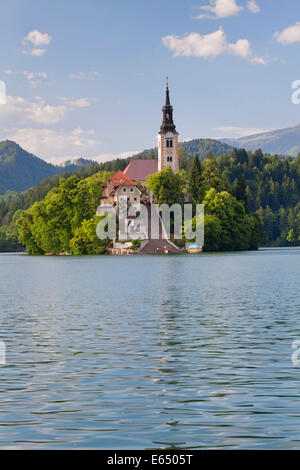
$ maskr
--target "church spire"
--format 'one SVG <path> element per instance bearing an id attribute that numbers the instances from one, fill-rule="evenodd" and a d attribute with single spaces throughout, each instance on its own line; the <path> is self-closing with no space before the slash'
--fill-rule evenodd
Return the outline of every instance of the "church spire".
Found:
<path id="1" fill-rule="evenodd" d="M 166 91 L 165 106 L 170 106 L 169 90 L 168 85 L 168 76 L 166 79 Z"/>
<path id="2" fill-rule="evenodd" d="M 161 133 L 168 132 L 172 132 L 176 133 L 176 129 L 175 125 L 173 121 L 173 108 L 170 103 L 169 89 L 168 84 L 168 79 L 167 77 L 166 88 L 165 104 L 162 109 L 163 114 L 163 118 L 160 130 Z"/>

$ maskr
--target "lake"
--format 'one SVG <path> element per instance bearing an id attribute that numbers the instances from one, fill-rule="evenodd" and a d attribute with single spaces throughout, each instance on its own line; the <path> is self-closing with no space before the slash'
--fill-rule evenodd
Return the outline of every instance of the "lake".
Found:
<path id="1" fill-rule="evenodd" d="M 300 248 L 285 249 L 266 249 L 254 252 L 191 255 L 67 257 L 32 257 L 20 254 L 0 254 L 0 339 L 6 343 L 6 365 L 0 366 L 0 448 L 78 448 L 133 449 L 176 448 L 235 449 L 239 448 L 300 449 L 300 365 L 294 365 L 291 359 L 293 341 L 300 340 Z"/>

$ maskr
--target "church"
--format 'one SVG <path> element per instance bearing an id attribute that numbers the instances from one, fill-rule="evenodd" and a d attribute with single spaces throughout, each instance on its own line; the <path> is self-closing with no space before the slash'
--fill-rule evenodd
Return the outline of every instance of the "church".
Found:
<path id="1" fill-rule="evenodd" d="M 165 103 L 162 109 L 163 117 L 159 132 L 157 136 L 158 140 L 158 159 L 142 159 L 132 160 L 128 165 L 123 172 L 119 169 L 103 186 L 103 194 L 100 202 L 101 206 L 117 206 L 119 195 L 126 196 L 129 204 L 139 204 L 141 201 L 141 192 L 137 184 L 138 183 L 145 187 L 147 178 L 150 175 L 158 172 L 169 166 L 175 173 L 179 168 L 178 145 L 178 135 L 173 119 L 173 108 L 170 102 L 169 87 L 167 81 L 165 95 Z M 152 200 L 151 194 L 146 198 Z"/>

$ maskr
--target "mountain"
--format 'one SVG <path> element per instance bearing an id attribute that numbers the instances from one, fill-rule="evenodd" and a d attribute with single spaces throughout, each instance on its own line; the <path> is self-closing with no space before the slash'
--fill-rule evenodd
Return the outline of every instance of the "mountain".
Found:
<path id="1" fill-rule="evenodd" d="M 223 142 L 234 147 L 243 148 L 254 151 L 259 148 L 265 153 L 281 155 L 287 155 L 296 157 L 300 149 L 300 125 L 296 126 L 248 136 L 237 139 L 219 139 Z"/>
<path id="2" fill-rule="evenodd" d="M 186 153 L 192 154 L 193 156 L 196 152 L 201 160 L 206 157 L 207 153 L 211 153 L 215 155 L 219 156 L 223 154 L 230 154 L 233 149 L 229 144 L 219 141 L 215 139 L 193 139 L 188 141 L 183 142 L 179 142 L 179 147 L 183 148 Z M 147 149 L 132 157 L 129 158 L 133 159 L 138 157 L 143 158 L 150 157 L 156 159 L 157 157 L 157 147 L 151 149 Z"/>
<path id="3" fill-rule="evenodd" d="M 214 155 L 218 156 L 226 154 L 231 154 L 233 147 L 226 143 L 221 142 L 215 139 L 194 139 L 189 141 L 179 143 L 179 146 L 183 148 L 185 152 L 194 155 L 196 152 L 201 160 L 205 158 L 209 152 Z"/>
<path id="4" fill-rule="evenodd" d="M 41 180 L 56 174 L 67 172 L 74 172 L 82 167 L 91 165 L 97 163 L 90 160 L 78 159 L 72 162 L 67 162 L 62 166 L 56 166 L 49 163 L 24 150 L 19 145 L 12 141 L 7 140 L 0 142 L 0 194 L 4 193 L 8 190 L 15 190 L 22 191 L 36 185 Z"/>

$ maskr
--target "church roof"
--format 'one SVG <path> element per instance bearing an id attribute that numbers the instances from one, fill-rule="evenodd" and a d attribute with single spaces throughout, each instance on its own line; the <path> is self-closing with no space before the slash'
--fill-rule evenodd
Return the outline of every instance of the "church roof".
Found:
<path id="1" fill-rule="evenodd" d="M 124 172 L 127 176 L 133 180 L 144 181 L 146 180 L 148 176 L 157 172 L 158 170 L 158 160 L 142 159 L 138 159 L 140 160 L 132 160 L 128 165 L 124 171 Z"/>
<path id="2" fill-rule="evenodd" d="M 104 183 L 103 187 L 107 186 L 108 181 L 112 181 L 113 183 L 113 187 L 115 188 L 119 186 L 136 186 L 136 184 L 130 177 L 120 170 L 118 170 L 113 176 L 108 179 L 106 183 Z"/>

